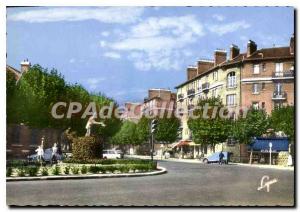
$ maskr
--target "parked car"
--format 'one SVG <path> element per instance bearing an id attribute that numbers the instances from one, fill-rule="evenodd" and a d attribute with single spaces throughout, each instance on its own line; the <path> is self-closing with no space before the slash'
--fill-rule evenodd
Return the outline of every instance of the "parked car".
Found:
<path id="1" fill-rule="evenodd" d="M 52 148 L 47 148 L 49 149 L 45 149 L 44 152 L 43 160 L 46 162 L 51 162 L 52 154 Z M 37 154 L 33 154 L 28 156 L 27 155 L 28 162 L 34 162 L 38 161 L 38 156 Z M 63 155 L 56 153 L 56 160 L 61 160 L 63 159 Z"/>
<path id="2" fill-rule="evenodd" d="M 123 154 L 122 150 L 118 149 L 114 149 L 117 153 L 121 155 L 121 158 L 124 158 L 124 152 Z"/>
<path id="3" fill-rule="evenodd" d="M 220 152 L 216 152 L 211 155 L 207 157 L 204 157 L 202 160 L 203 163 L 218 163 L 219 161 L 219 156 Z M 228 162 L 230 158 L 230 153 L 228 152 L 223 152 L 224 156 L 223 158 L 223 162 L 226 164 L 228 164 Z"/>
<path id="4" fill-rule="evenodd" d="M 103 150 L 103 158 L 106 159 L 121 159 L 122 157 L 123 156 L 119 153 L 118 152 L 117 150 Z"/>

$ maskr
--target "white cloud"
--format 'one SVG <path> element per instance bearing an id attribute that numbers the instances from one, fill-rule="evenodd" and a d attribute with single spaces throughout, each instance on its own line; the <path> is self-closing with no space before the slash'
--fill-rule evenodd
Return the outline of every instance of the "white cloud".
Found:
<path id="1" fill-rule="evenodd" d="M 224 21 L 225 20 L 225 16 L 224 16 L 220 14 L 214 14 L 212 17 L 217 20 L 220 21 Z"/>
<path id="2" fill-rule="evenodd" d="M 75 21 L 94 20 L 99 21 L 105 23 L 115 23 L 124 24 L 136 22 L 143 13 L 143 7 L 115 7 L 93 8 L 66 8 L 52 7 L 54 8 L 42 9 L 35 9 L 24 11 L 19 12 L 12 14 L 8 14 L 8 20 L 13 21 L 22 21 L 32 23 L 54 22 L 63 21 Z"/>
<path id="3" fill-rule="evenodd" d="M 111 34 L 110 33 L 109 31 L 103 31 L 101 34 L 102 36 L 107 37 Z"/>
<path id="4" fill-rule="evenodd" d="M 103 47 L 105 47 L 107 43 L 105 40 L 101 40 L 100 42 L 100 46 Z"/>
<path id="5" fill-rule="evenodd" d="M 88 84 L 89 89 L 94 90 L 99 86 L 99 83 L 107 79 L 105 78 L 89 78 L 87 79 L 86 80 L 86 81 Z"/>
<path id="6" fill-rule="evenodd" d="M 74 63 L 76 60 L 73 58 L 72 57 L 69 61 L 69 63 Z"/>
<path id="7" fill-rule="evenodd" d="M 148 18 L 144 21 L 132 26 L 128 32 L 123 33 L 122 39 L 118 38 L 118 40 L 108 42 L 106 47 L 113 50 L 129 52 L 128 57 L 129 60 L 133 61 L 134 66 L 138 69 L 146 71 L 152 69 L 162 70 L 179 69 L 180 65 L 188 55 L 185 49 L 187 45 L 197 42 L 199 38 L 204 35 L 203 27 L 201 23 L 197 20 L 195 16 L 187 15 L 188 16 L 156 17 L 152 17 Z"/>
<path id="8" fill-rule="evenodd" d="M 112 58 L 113 59 L 117 59 L 121 58 L 121 55 L 119 53 L 115 52 L 106 52 L 102 55 L 105 57 Z"/>
<path id="9" fill-rule="evenodd" d="M 250 27 L 250 23 L 249 25 L 246 21 L 237 21 L 235 22 L 224 24 L 210 25 L 209 28 L 210 31 L 216 33 L 221 36 L 228 33 L 236 31 L 242 29 L 246 29 Z"/>

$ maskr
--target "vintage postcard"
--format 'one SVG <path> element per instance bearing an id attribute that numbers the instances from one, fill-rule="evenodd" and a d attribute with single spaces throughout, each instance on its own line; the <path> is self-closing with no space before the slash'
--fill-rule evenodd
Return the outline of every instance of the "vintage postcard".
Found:
<path id="1" fill-rule="evenodd" d="M 295 14 L 295 7 L 237 7 L 166 6 L 51 6 L 25 7 L 7 6 L 6 12 L 6 205 L 11 206 L 276 206 L 291 207 L 295 206 L 295 116 Z"/>

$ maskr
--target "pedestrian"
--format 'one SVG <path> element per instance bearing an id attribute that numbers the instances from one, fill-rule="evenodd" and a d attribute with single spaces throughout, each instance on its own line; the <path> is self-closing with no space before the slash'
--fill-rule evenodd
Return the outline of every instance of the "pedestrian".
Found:
<path id="1" fill-rule="evenodd" d="M 55 142 L 52 148 L 52 153 L 51 160 L 51 164 L 53 161 L 57 161 L 57 152 L 58 150 L 57 145 Z"/>
<path id="2" fill-rule="evenodd" d="M 294 165 L 293 164 L 293 160 L 291 154 L 289 154 L 288 159 L 287 165 L 290 166 Z"/>
<path id="3" fill-rule="evenodd" d="M 222 151 L 221 151 L 219 155 L 219 164 L 221 164 L 222 166 L 224 155 Z"/>
<path id="4" fill-rule="evenodd" d="M 43 159 L 44 155 L 44 151 L 42 147 L 43 146 L 38 146 L 38 147 L 35 151 L 37 152 L 37 156 L 38 162 L 40 162 L 41 163 Z"/>

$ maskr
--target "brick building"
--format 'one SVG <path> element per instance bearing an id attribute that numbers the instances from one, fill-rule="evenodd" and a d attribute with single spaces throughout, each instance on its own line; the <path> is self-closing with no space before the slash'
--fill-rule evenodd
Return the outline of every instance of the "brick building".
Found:
<path id="1" fill-rule="evenodd" d="M 175 111 L 174 110 L 176 105 L 176 94 L 171 92 L 171 90 L 163 89 L 149 89 L 148 93 L 148 97 L 144 99 L 144 103 L 142 105 L 142 112 L 144 115 L 148 114 L 151 116 L 155 116 L 166 113 Z"/>
<path id="2" fill-rule="evenodd" d="M 189 66 L 187 69 L 187 80 L 176 87 L 177 91 L 177 97 L 176 108 L 182 111 L 181 121 L 183 129 L 182 136 L 182 140 L 191 140 L 192 136 L 187 124 L 189 116 L 188 112 L 192 111 L 199 100 L 205 98 L 215 97 L 219 96 L 223 104 L 230 110 L 234 110 L 239 107 L 248 107 L 263 108 L 269 115 L 275 106 L 294 105 L 294 36 L 292 36 L 288 46 L 259 49 L 254 41 L 249 40 L 247 44 L 245 53 L 240 53 L 239 47 L 233 44 L 230 48 L 229 58 L 225 50 L 215 50 L 213 60 L 199 60 L 195 66 Z"/>

